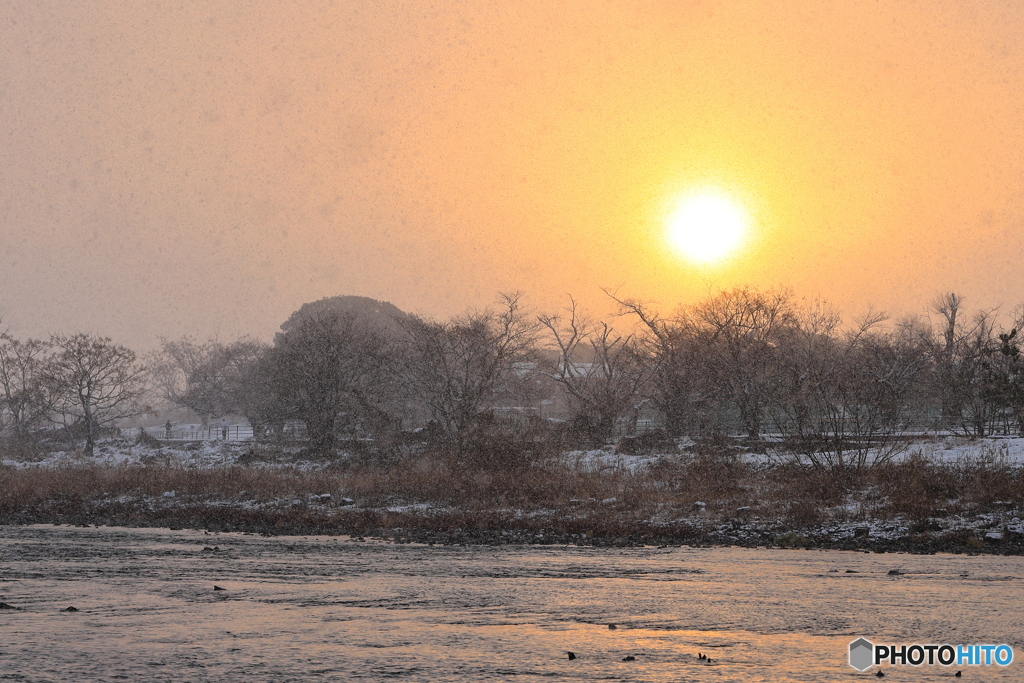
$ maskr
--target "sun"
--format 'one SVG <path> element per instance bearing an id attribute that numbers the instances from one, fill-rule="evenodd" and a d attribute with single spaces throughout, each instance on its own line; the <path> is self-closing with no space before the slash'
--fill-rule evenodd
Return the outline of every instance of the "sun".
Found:
<path id="1" fill-rule="evenodd" d="M 682 197 L 670 214 L 667 223 L 667 237 L 670 245 L 689 260 L 701 264 L 710 264 L 720 261 L 728 256 L 741 244 L 748 230 L 748 215 L 741 205 L 727 196 L 717 192 L 704 191 Z"/>

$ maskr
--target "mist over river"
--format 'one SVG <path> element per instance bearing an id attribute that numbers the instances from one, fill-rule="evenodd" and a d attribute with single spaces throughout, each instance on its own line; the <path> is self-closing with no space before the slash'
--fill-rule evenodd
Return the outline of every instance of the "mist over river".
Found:
<path id="1" fill-rule="evenodd" d="M 1009 643 L 1016 659 L 1009 667 L 885 667 L 893 681 L 950 679 L 961 668 L 964 680 L 1024 680 L 1024 557 L 884 554 L 835 551 L 723 548 L 601 548 L 565 546 L 443 546 L 405 545 L 336 537 L 268 537 L 183 530 L 36 526 L 0 526 L 0 600 L 17 609 L 0 609 L 0 680 L 37 681 L 336 681 L 359 680 L 450 681 L 539 680 L 708 681 L 798 681 L 867 680 L 878 667 L 859 674 L 847 664 L 848 642 L 861 635 L 877 643 Z"/>

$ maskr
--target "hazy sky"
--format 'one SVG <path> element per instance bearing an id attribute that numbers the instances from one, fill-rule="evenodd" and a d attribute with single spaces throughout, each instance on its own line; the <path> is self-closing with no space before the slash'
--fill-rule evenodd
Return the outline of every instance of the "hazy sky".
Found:
<path id="1" fill-rule="evenodd" d="M 873 306 L 897 312 L 922 310 L 940 290 L 959 290 L 972 305 L 1013 305 L 1024 301 L 1024 7 L 1006 0 L 685 2 L 453 1 L 360 2 L 7 0 L 0 7 L 0 318 L 18 337 L 87 329 L 145 349 L 160 336 L 270 336 L 301 303 L 342 293 L 388 300 L 405 310 L 442 317 L 491 302 L 499 290 L 522 289 L 537 308 L 553 308 L 571 292 L 595 309 L 604 306 L 602 286 L 670 308 L 738 284 L 791 286 L 798 295 L 827 298 L 848 314 Z M 664 216 L 673 197 L 696 186 L 716 186 L 742 199 L 756 222 L 753 236 L 730 262 L 699 269 L 679 259 L 664 245 Z"/>

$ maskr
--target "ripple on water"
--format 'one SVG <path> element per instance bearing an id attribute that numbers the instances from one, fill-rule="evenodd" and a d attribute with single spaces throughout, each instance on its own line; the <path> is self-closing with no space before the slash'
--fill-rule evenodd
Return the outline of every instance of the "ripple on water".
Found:
<path id="1" fill-rule="evenodd" d="M 856 674 L 846 663 L 846 644 L 859 635 L 890 642 L 1010 642 L 1020 652 L 1024 621 L 1022 558 L 886 555 L 819 551 L 722 549 L 604 549 L 565 547 L 434 547 L 350 542 L 335 538 L 279 538 L 166 530 L 36 526 L 0 528 L 0 600 L 24 609 L 1 611 L 0 680 L 140 680 L 191 681 L 348 680 L 471 681 L 475 680 L 818 681 Z M 946 670 L 901 669 L 900 680 L 926 680 Z M 1017 679 L 1015 664 L 1008 670 L 984 671 L 986 680 Z M 59 611 L 74 604 L 79 613 Z"/>

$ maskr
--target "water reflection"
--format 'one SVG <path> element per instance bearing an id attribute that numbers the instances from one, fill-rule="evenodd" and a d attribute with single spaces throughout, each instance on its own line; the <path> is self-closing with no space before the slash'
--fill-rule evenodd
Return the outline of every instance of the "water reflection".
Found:
<path id="1" fill-rule="evenodd" d="M 171 681 L 358 680 L 445 680 L 816 681 L 861 676 L 846 664 L 846 645 L 860 634 L 881 642 L 1011 643 L 1021 657 L 1024 614 L 1021 558 L 888 555 L 827 551 L 675 548 L 607 549 L 564 547 L 426 547 L 326 538 L 278 538 L 183 531 L 36 526 L 0 528 L 0 600 L 24 609 L 1 612 L 0 678 L 22 676 L 31 681 L 155 679 Z M 954 670 L 938 667 L 890 671 L 901 680 L 929 680 L 951 676 Z M 978 680 L 1018 680 L 1019 661 L 1006 670 L 972 668 L 964 673 Z M 80 613 L 59 612 L 73 604 Z"/>

